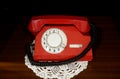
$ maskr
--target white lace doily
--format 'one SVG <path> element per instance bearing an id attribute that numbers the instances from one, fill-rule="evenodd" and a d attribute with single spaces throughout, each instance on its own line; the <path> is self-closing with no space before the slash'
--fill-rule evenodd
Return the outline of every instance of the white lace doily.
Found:
<path id="1" fill-rule="evenodd" d="M 33 71 L 36 75 L 37 76 L 38 76 L 44 79 L 54 79 L 52 78 L 57 79 L 69 79 L 75 76 L 76 75 L 77 75 L 85 69 L 87 68 L 88 62 L 89 61 L 78 61 L 71 63 L 63 65 L 57 66 L 39 66 L 31 65 L 31 63 L 30 63 L 28 58 L 26 54 L 25 59 L 25 65 L 32 70 L 33 70 Z M 35 52 L 32 50 L 31 48 L 31 52 Z"/>

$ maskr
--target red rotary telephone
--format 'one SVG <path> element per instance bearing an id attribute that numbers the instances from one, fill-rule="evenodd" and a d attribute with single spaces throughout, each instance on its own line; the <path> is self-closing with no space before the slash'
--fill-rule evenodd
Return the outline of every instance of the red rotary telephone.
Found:
<path id="1" fill-rule="evenodd" d="M 32 18 L 28 27 L 30 31 L 35 37 L 35 48 L 34 53 L 33 55 L 29 55 L 30 53 L 28 54 L 28 58 L 29 58 L 32 64 L 39 65 L 57 65 L 61 63 L 62 64 L 66 63 L 68 59 L 68 62 L 71 62 L 79 59 L 81 61 L 91 61 L 92 59 L 92 49 L 90 46 L 91 39 L 90 32 L 90 25 L 86 17 L 68 16 L 58 15 L 47 15 L 45 16 L 36 16 L 32 17 Z M 55 61 L 53 62 L 45 62 L 47 61 Z M 44 62 L 39 62 L 42 61 Z"/>

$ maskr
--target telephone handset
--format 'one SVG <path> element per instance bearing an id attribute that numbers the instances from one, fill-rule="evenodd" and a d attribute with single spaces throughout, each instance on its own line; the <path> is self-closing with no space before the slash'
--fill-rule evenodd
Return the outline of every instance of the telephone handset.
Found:
<path id="1" fill-rule="evenodd" d="M 60 16 L 43 16 L 33 17 L 29 25 L 29 29 L 31 32 L 35 37 L 35 49 L 33 55 L 29 52 L 31 51 L 28 52 L 28 57 L 31 62 L 31 64 L 43 66 L 54 65 L 66 64 L 65 63 L 74 61 L 79 60 L 83 61 L 88 61 L 92 60 L 92 50 L 91 45 L 92 47 L 93 42 L 91 42 L 91 41 L 95 40 L 91 38 L 90 33 L 90 25 L 88 22 L 87 18 L 85 17 L 68 16 L 64 16 L 58 15 Z M 53 61 L 51 62 L 45 62 L 47 61 Z M 39 62 L 42 61 L 44 62 Z M 28 49 L 29 50 L 29 46 Z"/>

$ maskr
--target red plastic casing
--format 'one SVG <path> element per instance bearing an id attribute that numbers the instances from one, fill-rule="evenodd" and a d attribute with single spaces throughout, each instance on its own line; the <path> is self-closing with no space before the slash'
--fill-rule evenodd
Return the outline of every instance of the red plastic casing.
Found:
<path id="1" fill-rule="evenodd" d="M 89 23 L 86 17 L 71 16 L 57 15 L 47 15 L 45 16 L 36 16 L 32 17 L 31 21 L 28 28 L 29 28 L 30 32 L 34 35 L 35 35 L 35 49 L 33 57 L 35 61 L 61 61 L 69 59 L 74 57 L 80 54 L 87 46 L 91 40 L 91 36 L 89 35 L 90 27 Z M 48 29 L 50 29 L 51 28 L 58 28 L 62 30 L 66 33 L 67 37 L 67 45 L 64 50 L 61 53 L 57 54 L 51 54 L 45 51 L 43 48 L 41 44 L 41 38 L 44 32 Z M 92 56 L 92 47 L 85 56 L 80 59 L 82 61 L 91 61 L 93 57 Z M 71 44 L 81 44 L 84 46 L 81 48 L 69 48 L 70 43 Z M 47 23 L 47 27 L 46 25 Z"/>

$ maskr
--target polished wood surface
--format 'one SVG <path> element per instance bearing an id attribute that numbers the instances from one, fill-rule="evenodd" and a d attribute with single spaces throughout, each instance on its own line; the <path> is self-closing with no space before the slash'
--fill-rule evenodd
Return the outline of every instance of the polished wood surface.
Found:
<path id="1" fill-rule="evenodd" d="M 73 78 L 74 79 L 120 79 L 120 37 L 119 26 L 114 19 L 114 18 L 107 16 L 108 17 L 102 16 L 91 16 L 87 17 L 89 18 L 90 22 L 94 22 L 96 29 L 96 35 L 97 35 L 95 44 L 93 48 L 93 61 L 89 62 L 88 67 L 87 69 L 82 72 L 78 75 Z M 24 61 L 25 52 L 24 50 L 24 46 L 26 42 L 31 41 L 31 36 L 26 31 L 25 33 L 24 26 L 21 24 L 17 24 L 15 29 L 14 30 L 7 39 L 9 39 L 3 44 L 2 45 L 4 46 L 0 52 L 0 79 L 42 79 L 38 77 L 32 72 L 32 71 L 25 66 Z M 4 43 L 4 40 L 3 41 Z"/>

